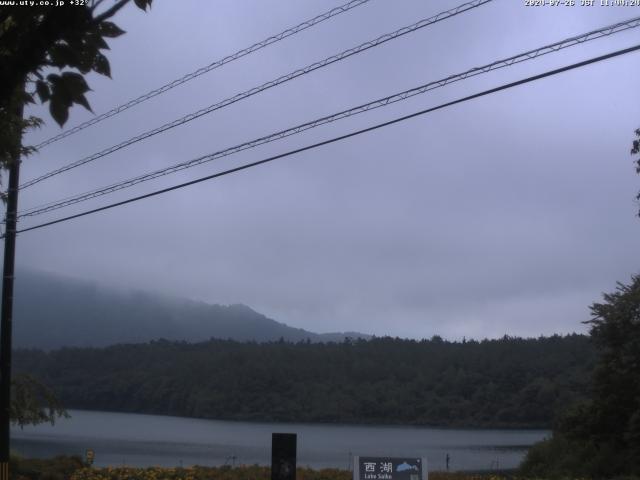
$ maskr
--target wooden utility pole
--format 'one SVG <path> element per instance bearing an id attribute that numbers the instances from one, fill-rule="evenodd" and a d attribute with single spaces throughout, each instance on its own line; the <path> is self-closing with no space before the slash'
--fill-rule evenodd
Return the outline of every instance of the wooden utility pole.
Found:
<path id="1" fill-rule="evenodd" d="M 3 273 L 0 321 L 0 480 L 9 480 L 10 428 L 11 378 L 12 330 L 15 251 L 19 181 L 21 138 L 22 129 L 19 125 L 17 132 L 17 144 L 10 160 L 7 198 Z M 18 121 L 22 121 L 22 105 L 19 109 Z"/>

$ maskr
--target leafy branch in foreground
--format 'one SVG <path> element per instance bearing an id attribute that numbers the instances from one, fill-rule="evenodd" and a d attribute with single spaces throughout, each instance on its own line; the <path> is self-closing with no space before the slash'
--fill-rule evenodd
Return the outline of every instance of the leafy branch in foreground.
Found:
<path id="1" fill-rule="evenodd" d="M 632 144 L 631 155 L 638 155 L 640 152 L 640 127 L 634 131 L 637 139 L 633 140 Z M 640 175 L 640 155 L 634 162 L 636 166 L 636 173 Z M 638 193 L 636 197 L 636 201 L 640 202 L 640 193 Z M 638 211 L 638 216 L 640 216 L 640 208 Z"/>
<path id="2" fill-rule="evenodd" d="M 67 121 L 70 109 L 75 103 L 91 111 L 90 105 L 85 95 L 90 89 L 84 76 L 92 72 L 111 77 L 111 70 L 109 62 L 103 51 L 109 49 L 106 39 L 118 37 L 126 32 L 109 20 L 131 0 L 120 0 L 101 12 L 97 11 L 103 0 L 97 0 L 81 5 L 62 8 L 36 3 L 30 6 L 3 7 L 0 11 L 0 121 L 0 167 L 6 168 L 13 161 L 34 151 L 34 147 L 22 147 L 22 138 L 25 130 L 42 125 L 42 120 L 33 116 L 23 119 L 24 106 L 36 103 L 36 96 L 42 104 L 48 103 L 51 116 L 61 127 Z M 151 5 L 152 0 L 134 0 L 136 5 L 144 10 Z"/>
<path id="3" fill-rule="evenodd" d="M 52 390 L 29 375 L 23 373 L 12 380 L 12 399 L 10 407 L 10 418 L 12 423 L 22 428 L 26 425 L 35 425 L 47 422 L 54 424 L 56 418 L 69 418 L 68 414 Z"/>

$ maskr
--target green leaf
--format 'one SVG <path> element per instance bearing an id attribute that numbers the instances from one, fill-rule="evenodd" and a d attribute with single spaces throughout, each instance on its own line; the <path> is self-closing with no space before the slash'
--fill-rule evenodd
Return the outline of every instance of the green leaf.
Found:
<path id="1" fill-rule="evenodd" d="M 59 99 L 54 96 L 51 100 L 49 109 L 52 117 L 58 124 L 62 127 L 68 118 L 68 113 L 69 107 L 66 105 Z"/>
<path id="2" fill-rule="evenodd" d="M 90 106 L 84 94 L 90 89 L 82 75 L 74 72 L 63 72 L 61 77 L 62 88 L 66 89 L 67 97 L 74 103 L 80 104 L 88 110 L 92 111 Z"/>
<path id="3" fill-rule="evenodd" d="M 93 113 L 89 103 L 84 95 L 80 95 L 76 97 L 74 97 L 74 102 L 79 104 L 81 105 L 89 111 Z"/>
<path id="4" fill-rule="evenodd" d="M 70 107 L 73 101 L 71 93 L 68 90 L 61 78 L 57 75 L 52 74 L 47 77 L 50 83 L 51 87 L 51 92 L 50 101 L 58 103 Z"/>
<path id="5" fill-rule="evenodd" d="M 83 74 L 89 73 L 92 70 L 95 59 L 95 55 L 97 54 L 97 50 L 92 50 L 84 49 L 79 52 L 77 63 L 74 66 Z"/>
<path id="6" fill-rule="evenodd" d="M 76 52 L 71 48 L 67 45 L 63 44 L 55 44 L 49 51 L 49 56 L 52 64 L 58 68 L 62 68 L 68 65 L 70 66 L 74 66 L 78 63 L 78 58 Z"/>
<path id="7" fill-rule="evenodd" d="M 111 38 L 115 38 L 125 33 L 125 31 L 121 29 L 116 25 L 112 22 L 105 21 L 100 24 L 99 29 L 100 32 L 103 37 Z"/>
<path id="8" fill-rule="evenodd" d="M 50 112 L 55 121 L 62 126 L 66 121 L 68 117 L 68 110 L 74 103 L 79 104 L 86 108 L 87 110 L 92 111 L 90 106 L 84 94 L 90 89 L 82 75 L 75 72 L 63 72 L 61 76 L 52 74 L 47 77 L 51 84 Z"/>
<path id="9" fill-rule="evenodd" d="M 44 103 L 50 99 L 51 95 L 51 93 L 49 87 L 46 82 L 42 81 L 43 80 L 38 80 L 36 83 L 36 91 L 40 99 L 41 103 Z"/>
<path id="10" fill-rule="evenodd" d="M 108 59 L 103 54 L 99 53 L 95 56 L 93 70 L 97 73 L 104 75 L 111 78 L 110 65 Z"/>
<path id="11" fill-rule="evenodd" d="M 96 33 L 89 35 L 87 38 L 87 43 L 91 45 L 95 48 L 98 49 L 103 49 L 110 50 L 109 46 L 100 33 Z"/>
<path id="12" fill-rule="evenodd" d="M 145 11 L 146 11 L 147 7 L 147 5 L 150 9 L 152 1 L 153 0 L 134 0 L 134 3 L 141 9 Z"/>
<path id="13" fill-rule="evenodd" d="M 83 94 L 90 90 L 90 89 L 85 80 L 83 75 L 73 72 L 63 72 L 61 77 L 62 81 L 67 89 L 71 94 L 72 97 L 79 94 Z"/>
<path id="14" fill-rule="evenodd" d="M 34 101 L 33 95 L 25 91 L 24 91 L 22 95 L 22 102 L 25 104 L 35 104 L 35 99 Z"/>
<path id="15" fill-rule="evenodd" d="M 44 123 L 42 119 L 38 117 L 32 115 L 24 119 L 25 127 L 26 129 L 40 128 Z"/>

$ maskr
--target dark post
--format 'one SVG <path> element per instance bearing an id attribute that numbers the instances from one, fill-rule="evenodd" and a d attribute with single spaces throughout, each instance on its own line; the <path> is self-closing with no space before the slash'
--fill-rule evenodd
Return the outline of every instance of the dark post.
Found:
<path id="1" fill-rule="evenodd" d="M 296 475 L 297 438 L 297 434 L 283 433 L 272 433 L 272 450 L 271 473 L 271 480 L 296 480 Z"/>
<path id="2" fill-rule="evenodd" d="M 2 301 L 0 321 L 0 480 L 9 480 L 10 428 L 11 371 L 13 294 L 14 276 L 15 247 L 18 197 L 20 157 L 18 144 L 9 167 L 9 179 L 7 195 L 7 201 L 3 272 L 2 293 Z M 23 118 L 21 108 L 19 118 Z"/>

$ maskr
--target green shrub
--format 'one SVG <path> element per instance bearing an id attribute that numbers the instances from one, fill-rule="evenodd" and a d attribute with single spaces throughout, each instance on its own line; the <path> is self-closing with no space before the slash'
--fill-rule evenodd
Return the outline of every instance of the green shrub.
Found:
<path id="1" fill-rule="evenodd" d="M 18 456 L 12 455 L 10 463 L 10 476 L 12 480 L 68 480 L 74 472 L 84 467 L 82 459 L 77 456 L 60 456 L 50 459 L 25 459 Z"/>

